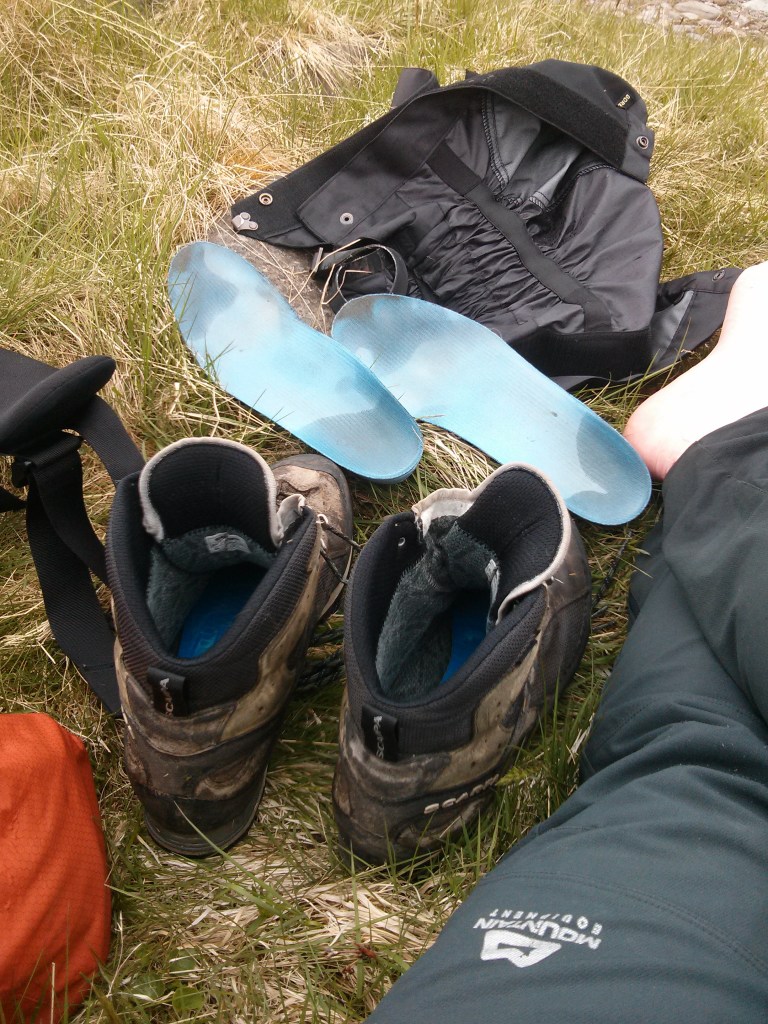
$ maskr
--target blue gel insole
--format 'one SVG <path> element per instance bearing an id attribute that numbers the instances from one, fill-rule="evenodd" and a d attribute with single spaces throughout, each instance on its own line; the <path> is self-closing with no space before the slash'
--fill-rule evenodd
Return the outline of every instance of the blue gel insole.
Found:
<path id="1" fill-rule="evenodd" d="M 451 610 L 451 635 L 452 643 L 450 661 L 439 683 L 443 683 L 448 679 L 461 667 L 486 637 L 489 596 L 487 592 L 479 591 L 467 591 L 461 595 Z"/>
<path id="2" fill-rule="evenodd" d="M 217 572 L 210 581 L 203 593 L 191 609 L 182 627 L 177 653 L 178 658 L 196 658 L 206 653 L 223 637 L 253 593 L 265 570 L 253 565 L 237 565 Z"/>
<path id="3" fill-rule="evenodd" d="M 393 295 L 371 295 L 350 300 L 336 315 L 331 335 L 376 374 L 411 415 L 450 430 L 501 463 L 520 462 L 535 466 L 552 480 L 572 512 L 598 524 L 619 524 L 634 518 L 646 507 L 651 493 L 650 474 L 639 455 L 620 434 L 590 408 L 540 372 L 488 328 L 446 308 L 413 297 Z"/>
<path id="4" fill-rule="evenodd" d="M 177 251 L 169 269 L 168 294 L 182 337 L 202 367 L 231 395 L 270 419 L 331 460 L 354 473 L 373 480 L 390 483 L 405 479 L 417 466 L 422 453 L 422 436 L 417 424 L 377 377 L 342 345 L 304 324 L 281 293 L 244 258 L 227 248 L 207 242 L 195 242 Z"/>

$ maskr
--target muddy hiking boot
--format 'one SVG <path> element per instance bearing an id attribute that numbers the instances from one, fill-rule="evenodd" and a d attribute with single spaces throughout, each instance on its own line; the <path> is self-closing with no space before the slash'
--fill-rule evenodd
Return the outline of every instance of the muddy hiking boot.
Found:
<path id="1" fill-rule="evenodd" d="M 122 480 L 115 496 L 107 538 L 108 577 L 113 597 L 117 635 L 115 659 L 126 726 L 125 763 L 130 782 L 144 807 L 147 829 L 160 844 L 181 855 L 200 856 L 230 845 L 247 831 L 262 797 L 268 760 L 316 622 L 335 605 L 351 556 L 351 546 L 334 543 L 328 553 L 326 523 L 347 536 L 352 528 L 350 495 L 340 469 L 319 455 L 282 461 L 273 472 L 259 455 L 241 444 L 220 439 L 189 439 L 172 444 L 149 461 L 142 471 Z"/>
<path id="2" fill-rule="evenodd" d="M 360 547 L 352 540 L 353 524 L 351 498 L 345 477 L 337 465 L 325 457 L 314 454 L 303 454 L 281 460 L 270 467 L 277 483 L 277 503 L 297 493 L 304 498 L 307 505 L 321 517 L 324 528 L 324 545 L 323 558 L 327 565 L 320 573 L 316 603 L 319 610 L 317 621 L 321 621 L 335 611 L 341 599 L 353 552 Z"/>
<path id="3" fill-rule="evenodd" d="M 545 477 L 529 466 L 509 464 L 497 470 L 475 490 L 449 489 L 435 491 L 409 511 L 386 519 L 362 550 L 346 594 L 345 651 L 347 686 L 341 722 L 338 762 L 333 785 L 333 806 L 344 849 L 365 862 L 376 863 L 430 851 L 474 820 L 491 799 L 493 787 L 557 691 L 569 683 L 583 654 L 589 630 L 591 576 L 582 542 L 561 497 Z"/>

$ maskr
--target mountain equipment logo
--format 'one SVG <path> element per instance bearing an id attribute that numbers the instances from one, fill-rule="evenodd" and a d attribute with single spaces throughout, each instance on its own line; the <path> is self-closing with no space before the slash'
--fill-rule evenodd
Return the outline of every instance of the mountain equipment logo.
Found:
<path id="1" fill-rule="evenodd" d="M 486 932 L 480 959 L 484 961 L 506 959 L 519 968 L 527 967 L 539 962 L 562 948 L 560 943 L 538 941 L 522 935 L 499 930 Z"/>
<path id="2" fill-rule="evenodd" d="M 488 917 L 480 917 L 472 927 L 485 931 L 481 960 L 486 961 L 505 959 L 520 968 L 534 965 L 562 948 L 565 943 L 586 947 L 592 950 L 598 949 L 602 941 L 603 924 L 572 914 L 528 912 L 520 910 L 494 909 Z"/>

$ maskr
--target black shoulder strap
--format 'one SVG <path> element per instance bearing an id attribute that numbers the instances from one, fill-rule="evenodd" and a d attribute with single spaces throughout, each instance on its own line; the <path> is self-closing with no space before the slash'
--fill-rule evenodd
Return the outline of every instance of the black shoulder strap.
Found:
<path id="1" fill-rule="evenodd" d="M 84 439 L 101 459 L 114 482 L 143 466 L 143 458 L 115 413 L 96 393 L 113 375 L 115 362 L 104 356 L 86 357 L 60 370 L 8 350 L 0 350 L 0 453 L 13 457 L 12 482 L 16 488 L 27 487 L 26 515 L 28 536 L 53 636 L 110 712 L 119 714 L 120 703 L 113 658 L 114 636 L 97 596 L 91 574 L 105 582 L 106 573 L 104 549 L 93 529 L 83 502 L 82 471 L 79 448 Z M 6 490 L 0 490 L 0 512 L 21 508 L 25 503 Z"/>

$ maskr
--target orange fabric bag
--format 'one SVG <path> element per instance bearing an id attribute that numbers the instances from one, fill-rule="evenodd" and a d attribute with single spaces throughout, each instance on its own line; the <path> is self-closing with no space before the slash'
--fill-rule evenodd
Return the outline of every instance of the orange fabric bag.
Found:
<path id="1" fill-rule="evenodd" d="M 106 883 L 106 853 L 90 764 L 82 741 L 42 714 L 0 715 L 0 1004 L 7 1023 L 59 1020 L 64 1010 L 84 999 L 97 964 L 108 955 L 110 927 L 110 893 Z"/>

